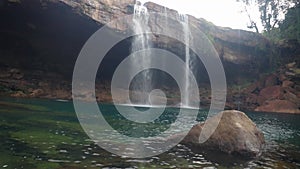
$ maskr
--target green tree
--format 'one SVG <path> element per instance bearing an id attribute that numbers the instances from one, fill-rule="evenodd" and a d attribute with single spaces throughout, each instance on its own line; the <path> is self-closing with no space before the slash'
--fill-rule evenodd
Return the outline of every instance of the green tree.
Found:
<path id="1" fill-rule="evenodd" d="M 255 28 L 258 33 L 257 22 L 258 21 L 254 21 L 251 17 L 251 15 L 247 10 L 247 6 L 252 5 L 254 5 L 258 7 L 258 11 L 260 12 L 260 20 L 264 28 L 264 31 L 268 34 L 270 34 L 270 31 L 276 27 L 278 27 L 279 23 L 283 18 L 284 15 L 290 7 L 295 6 L 295 4 L 299 3 L 298 0 L 236 0 L 245 4 L 245 11 L 248 15 L 250 22 L 250 26 L 247 27 L 251 28 Z"/>
<path id="2" fill-rule="evenodd" d="M 297 39 L 300 43 L 300 3 L 299 3 L 295 6 L 289 9 L 288 10 L 285 16 L 285 18 L 279 25 L 280 34 L 280 38 L 285 39 Z"/>

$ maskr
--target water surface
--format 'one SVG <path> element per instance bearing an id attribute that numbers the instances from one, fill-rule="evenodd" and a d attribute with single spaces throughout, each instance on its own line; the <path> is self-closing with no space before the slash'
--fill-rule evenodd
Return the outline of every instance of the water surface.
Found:
<path id="1" fill-rule="evenodd" d="M 64 102 L 51 100 L 33 99 L 22 99 L 0 98 L 0 168 L 26 168 L 30 169 L 37 168 L 117 168 L 220 168 L 300 168 L 300 116 L 286 114 L 264 113 L 256 113 L 248 112 L 247 114 L 258 126 L 264 133 L 266 140 L 266 147 L 261 157 L 250 161 L 246 161 L 235 158 L 214 153 L 206 154 L 193 151 L 186 147 L 180 144 L 167 152 L 154 157 L 142 159 L 136 159 L 120 157 L 110 153 L 104 150 L 92 142 L 82 129 L 78 121 L 71 102 Z M 125 132 L 138 127 L 133 123 L 127 126 L 126 120 L 120 116 L 112 105 L 102 104 L 100 107 L 107 120 L 121 133 L 133 136 L 140 136 L 145 132 Z M 175 120 L 179 110 L 175 108 L 168 108 L 164 114 L 152 125 L 141 126 L 143 129 L 147 129 L 149 135 L 155 135 L 160 132 L 166 130 L 171 123 Z M 202 121 L 205 119 L 207 112 L 200 110 L 197 120 Z"/>

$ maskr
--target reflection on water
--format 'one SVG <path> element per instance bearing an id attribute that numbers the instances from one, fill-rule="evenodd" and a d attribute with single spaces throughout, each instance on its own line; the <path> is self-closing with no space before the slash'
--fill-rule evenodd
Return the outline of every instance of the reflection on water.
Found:
<path id="1" fill-rule="evenodd" d="M 83 131 L 79 124 L 71 102 L 62 102 L 45 100 L 25 99 L 3 99 L 0 103 L 0 168 L 26 168 L 30 169 L 35 168 L 205 168 L 203 167 L 212 168 L 232 167 L 239 168 L 300 168 L 300 116 L 284 114 L 262 113 L 246 113 L 258 126 L 265 134 L 267 144 L 264 152 L 260 158 L 249 161 L 245 161 L 215 153 L 207 154 L 194 151 L 180 144 L 167 152 L 160 155 L 149 158 L 141 159 L 135 159 L 116 156 L 102 149 L 91 141 Z M 175 120 L 178 113 L 177 109 L 168 108 L 165 114 L 152 124 L 148 126 L 144 126 L 142 133 L 147 132 L 154 135 L 165 130 Z M 121 132 L 129 131 L 129 128 L 123 126 L 128 123 L 113 111 L 114 107 L 110 105 L 100 105 L 105 111 L 105 118 Z M 203 121 L 206 116 L 206 111 L 199 112 L 198 121 Z M 130 124 L 131 129 L 136 129 L 140 127 Z M 148 148 L 151 149 L 151 142 Z M 129 135 L 133 133 L 127 133 Z"/>

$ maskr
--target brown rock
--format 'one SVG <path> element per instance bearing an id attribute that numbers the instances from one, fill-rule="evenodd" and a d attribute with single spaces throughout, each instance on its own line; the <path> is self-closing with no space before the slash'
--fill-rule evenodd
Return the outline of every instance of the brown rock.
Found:
<path id="1" fill-rule="evenodd" d="M 287 69 L 288 68 L 289 69 L 295 67 L 296 63 L 297 62 L 292 62 L 290 63 L 289 63 L 285 65 Z"/>
<path id="2" fill-rule="evenodd" d="M 299 90 L 300 92 L 300 90 L 295 89 L 295 87 L 291 88 L 293 87 L 286 87 L 282 89 L 284 89 L 284 93 L 285 92 L 297 93 Z"/>
<path id="3" fill-rule="evenodd" d="M 226 102 L 225 107 L 225 109 L 234 109 L 234 108 L 238 106 L 231 102 Z"/>
<path id="4" fill-rule="evenodd" d="M 21 73 L 14 73 L 12 76 L 13 79 L 15 79 L 19 80 L 23 78 L 24 76 L 24 74 L 20 72 Z"/>
<path id="5" fill-rule="evenodd" d="M 298 96 L 288 91 L 286 91 L 286 93 L 284 95 L 284 99 L 289 101 L 299 106 L 300 106 L 300 99 L 297 97 Z"/>
<path id="6" fill-rule="evenodd" d="M 13 68 L 13 69 L 4 70 L 3 72 L 1 69 L 0 74 L 0 78 L 7 78 L 20 80 L 21 79 L 24 77 L 24 73 L 23 73 L 18 69 Z"/>
<path id="7" fill-rule="evenodd" d="M 39 82 L 38 85 L 40 87 L 48 87 L 50 85 L 46 82 Z"/>
<path id="8" fill-rule="evenodd" d="M 295 85 L 294 87 L 296 91 L 300 91 L 300 85 Z"/>
<path id="9" fill-rule="evenodd" d="M 262 105 L 267 99 L 263 96 L 259 96 L 258 95 L 257 100 L 258 105 Z"/>
<path id="10" fill-rule="evenodd" d="M 12 97 L 26 97 L 27 95 L 22 91 L 18 91 L 10 95 Z"/>
<path id="11" fill-rule="evenodd" d="M 219 121 L 218 126 L 212 135 L 208 139 L 208 140 L 201 144 L 199 141 L 200 134 L 202 131 L 205 136 L 205 129 L 203 131 L 204 123 L 202 123 L 195 125 L 181 143 L 192 147 L 196 149 L 206 149 L 219 151 L 224 152 L 230 154 L 236 154 L 248 157 L 252 157 L 256 156 L 260 154 L 265 142 L 263 134 L 249 118 L 242 112 L 233 110 L 224 111 L 212 117 L 205 122 L 209 130 L 215 128 L 209 126 L 214 125 Z"/>
<path id="12" fill-rule="evenodd" d="M 269 86 L 271 87 L 267 87 L 261 90 L 260 92 L 260 96 L 267 99 L 267 100 L 280 99 L 283 97 L 283 90 L 281 86 Z"/>
<path id="13" fill-rule="evenodd" d="M 6 71 L 1 71 L 0 74 L 0 78 L 9 78 L 11 75 L 12 74 Z"/>
<path id="14" fill-rule="evenodd" d="M 282 81 L 288 80 L 287 79 L 287 78 L 284 74 L 280 74 L 279 76 L 279 80 Z"/>
<path id="15" fill-rule="evenodd" d="M 255 111 L 266 112 L 272 112 L 289 113 L 300 113 L 300 111 L 297 105 L 289 101 L 285 100 L 273 100 L 271 101 L 266 101 L 263 105 L 256 108 Z"/>
<path id="16" fill-rule="evenodd" d="M 247 96 L 249 97 L 246 98 L 246 102 L 252 104 L 258 105 L 262 105 L 263 103 L 264 101 L 265 103 L 266 98 L 262 97 L 264 96 L 259 96 L 255 94 L 251 94 Z"/>
<path id="17" fill-rule="evenodd" d="M 265 81 L 265 87 L 274 86 L 278 84 L 278 79 L 276 75 L 272 74 L 268 76 Z"/>
<path id="18" fill-rule="evenodd" d="M 287 80 L 286 80 L 282 82 L 282 87 L 285 87 L 283 88 L 288 87 L 293 87 L 295 83 L 291 81 Z"/>
<path id="19" fill-rule="evenodd" d="M 257 104 L 257 98 L 258 96 L 254 94 L 249 94 L 247 98 L 246 97 L 246 102 L 255 104 L 256 102 Z"/>
<path id="20" fill-rule="evenodd" d="M 253 84 L 246 88 L 248 89 L 245 89 L 245 92 L 248 93 L 257 93 L 262 89 L 264 84 L 262 83 L 264 82 L 258 81 L 257 82 Z"/>
<path id="21" fill-rule="evenodd" d="M 71 96 L 72 98 L 71 93 L 71 92 L 67 90 L 61 90 L 63 89 L 59 90 L 54 90 L 52 93 L 52 95 L 56 98 L 62 99 L 71 100 Z"/>
<path id="22" fill-rule="evenodd" d="M 45 92 L 41 89 L 36 89 L 32 91 L 30 95 L 32 97 L 39 97 L 40 96 Z"/>
<path id="23" fill-rule="evenodd" d="M 285 75 L 288 76 L 292 76 L 292 77 L 296 75 L 295 73 L 287 71 L 286 73 L 285 71 Z"/>

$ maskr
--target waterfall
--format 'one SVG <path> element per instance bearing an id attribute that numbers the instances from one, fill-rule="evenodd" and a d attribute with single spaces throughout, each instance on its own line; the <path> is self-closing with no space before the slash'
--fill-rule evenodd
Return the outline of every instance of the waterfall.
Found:
<path id="1" fill-rule="evenodd" d="M 164 7 L 164 15 L 166 22 L 166 29 L 168 26 L 168 18 L 167 7 Z"/>
<path id="2" fill-rule="evenodd" d="M 190 51 L 189 47 L 190 41 L 190 37 L 189 20 L 188 15 L 183 14 L 179 14 L 179 19 L 182 25 L 184 34 L 185 48 L 185 64 L 186 68 L 185 75 L 184 81 L 185 79 L 185 94 L 182 102 L 182 106 L 185 107 L 192 107 L 190 101 L 190 92 L 191 92 L 190 88 L 190 84 L 189 69 L 191 66 Z"/>
<path id="3" fill-rule="evenodd" d="M 141 50 L 149 48 L 152 46 L 149 35 L 147 34 L 140 34 L 143 33 L 146 29 L 146 31 L 150 30 L 149 26 L 148 25 L 148 19 L 149 17 L 148 12 L 146 7 L 142 4 L 141 5 L 135 4 L 134 7 L 134 14 L 133 21 L 134 25 L 133 26 L 133 30 L 136 35 L 133 39 L 131 48 L 131 52 L 134 56 L 133 55 L 134 58 L 132 62 L 132 66 L 141 65 L 144 67 L 148 67 L 151 63 L 151 54 L 144 52 L 142 58 L 137 58 L 142 56 L 140 56 L 134 55 L 135 52 Z M 132 88 L 131 89 L 133 92 L 134 100 L 130 100 L 135 104 L 149 105 L 148 94 L 152 89 L 152 76 L 151 71 L 147 70 L 138 75 L 138 76 L 132 84 Z M 133 73 L 135 72 L 130 72 Z"/>
<path id="4" fill-rule="evenodd" d="M 144 4 L 137 1 L 134 6 L 133 27 L 134 34 L 136 35 L 133 39 L 131 49 L 131 54 L 133 54 L 133 58 L 131 62 L 132 66 L 140 65 L 144 67 L 149 67 L 151 64 L 151 53 L 147 52 L 141 54 L 143 55 L 135 55 L 135 52 L 141 50 L 153 47 L 150 38 L 152 37 L 148 34 L 141 34 L 144 32 L 150 32 L 150 28 L 148 24 L 149 15 L 147 9 Z M 185 45 L 185 63 L 186 68 L 184 80 L 184 92 L 185 94 L 182 100 L 181 106 L 186 107 L 193 107 L 191 104 L 191 89 L 190 85 L 191 79 L 189 75 L 189 71 L 192 64 L 190 57 L 190 36 L 189 19 L 187 15 L 183 14 L 179 14 L 179 19 L 178 19 L 182 26 Z M 131 101 L 133 104 L 144 105 L 150 105 L 148 96 L 153 88 L 153 82 L 152 84 L 153 75 L 150 70 L 146 70 L 137 75 L 134 80 L 131 84 Z M 167 9 L 165 6 L 164 10 L 164 14 L 166 21 L 166 30 L 168 27 L 168 16 Z M 131 75 L 132 74 L 137 72 L 130 71 Z M 163 64 L 165 62 L 162 60 Z"/>

